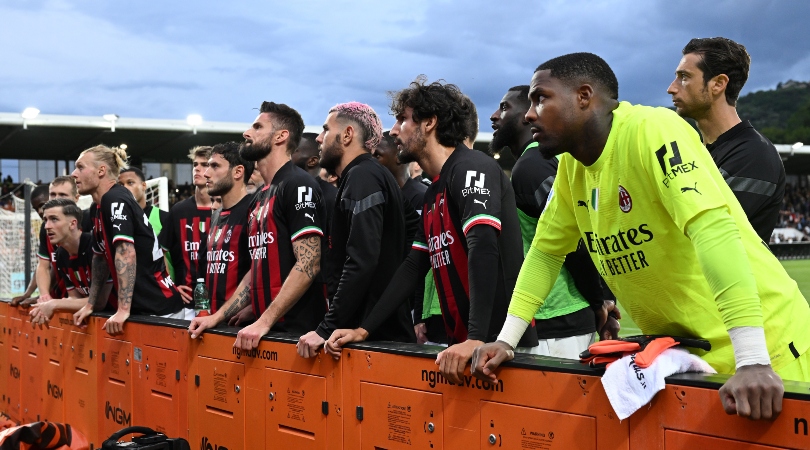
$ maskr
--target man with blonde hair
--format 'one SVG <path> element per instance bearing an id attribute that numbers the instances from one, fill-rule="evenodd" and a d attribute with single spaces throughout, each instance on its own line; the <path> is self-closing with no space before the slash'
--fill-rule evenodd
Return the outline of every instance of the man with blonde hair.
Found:
<path id="1" fill-rule="evenodd" d="M 92 196 L 96 208 L 90 209 L 93 220 L 94 254 L 91 266 L 92 280 L 87 304 L 74 315 L 76 325 L 80 324 L 95 310 L 103 309 L 107 300 L 101 293 L 104 282 L 110 274 L 110 268 L 114 266 L 113 281 L 118 299 L 117 311 L 103 326 L 110 335 L 123 334 L 123 325 L 131 314 L 144 314 L 183 319 L 181 296 L 166 270 L 162 251 L 148 219 L 129 191 L 117 183 L 120 170 L 127 167 L 127 156 L 125 150 L 99 145 L 84 151 L 77 160 L 73 174 L 80 194 Z"/>
<path id="2" fill-rule="evenodd" d="M 194 196 L 179 202 L 172 207 L 163 228 L 159 233 L 160 243 L 164 251 L 168 252 L 170 266 L 173 270 L 172 277 L 178 282 L 177 287 L 185 304 L 187 319 L 194 317 L 192 292 L 198 278 L 204 278 L 207 265 L 206 253 L 208 232 L 210 227 L 211 213 L 211 199 L 206 186 L 206 179 L 203 175 L 208 166 L 212 146 L 197 146 L 190 150 L 188 157 L 192 162 L 192 170 L 194 190 Z"/>

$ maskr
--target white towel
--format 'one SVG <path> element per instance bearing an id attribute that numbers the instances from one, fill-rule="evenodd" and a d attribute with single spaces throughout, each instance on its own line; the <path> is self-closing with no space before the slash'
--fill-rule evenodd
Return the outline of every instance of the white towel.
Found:
<path id="1" fill-rule="evenodd" d="M 602 378 L 602 383 L 608 398 L 620 420 L 625 419 L 644 405 L 650 402 L 656 393 L 665 387 L 665 377 L 678 373 L 693 372 L 717 373 L 710 365 L 698 356 L 691 354 L 682 348 L 669 348 L 661 353 L 648 368 L 640 368 L 634 362 L 636 353 L 626 356 L 612 363 L 606 370 Z"/>

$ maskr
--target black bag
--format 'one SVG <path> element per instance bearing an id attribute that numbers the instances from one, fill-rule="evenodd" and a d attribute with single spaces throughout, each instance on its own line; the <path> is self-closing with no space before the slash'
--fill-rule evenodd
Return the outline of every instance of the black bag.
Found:
<path id="1" fill-rule="evenodd" d="M 190 450 L 190 445 L 185 439 L 179 438 L 170 438 L 147 427 L 134 426 L 122 429 L 115 433 L 108 439 L 102 443 L 102 450 L 130 449 L 147 450 Z M 141 435 L 132 438 L 132 441 L 128 442 L 119 441 L 124 435 L 137 433 Z"/>

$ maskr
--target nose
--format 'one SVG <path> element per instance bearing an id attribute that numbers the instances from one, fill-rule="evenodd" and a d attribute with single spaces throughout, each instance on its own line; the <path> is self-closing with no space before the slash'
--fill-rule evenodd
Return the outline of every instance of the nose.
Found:
<path id="1" fill-rule="evenodd" d="M 319 144 L 321 144 L 323 143 L 323 139 L 325 131 L 322 131 L 316 138 L 316 142 Z"/>
<path id="2" fill-rule="evenodd" d="M 528 122 L 533 124 L 537 119 L 538 117 L 535 109 L 536 105 L 533 103 L 532 104 L 525 114 L 524 119 Z"/>
<path id="3" fill-rule="evenodd" d="M 209 171 L 210 165 L 208 168 L 207 167 L 203 173 L 203 176 L 206 178 L 211 178 Z"/>
<path id="4" fill-rule="evenodd" d="M 389 132 L 390 136 L 396 137 L 400 134 L 401 128 L 400 122 L 398 120 Z"/>
<path id="5" fill-rule="evenodd" d="M 490 117 L 491 122 L 494 124 L 500 119 L 500 115 L 501 111 L 500 108 L 494 112 Z"/>
<path id="6" fill-rule="evenodd" d="M 676 84 L 677 78 L 675 81 L 674 79 L 667 89 L 667 93 L 671 95 L 675 95 L 677 93 L 677 89 Z"/>
<path id="7" fill-rule="evenodd" d="M 250 133 L 251 129 L 249 129 L 244 132 L 243 133 L 243 138 L 247 140 L 250 136 Z"/>

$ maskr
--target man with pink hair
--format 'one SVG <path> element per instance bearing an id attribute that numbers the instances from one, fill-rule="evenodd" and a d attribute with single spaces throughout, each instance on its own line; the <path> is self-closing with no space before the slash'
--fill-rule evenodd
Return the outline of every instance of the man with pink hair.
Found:
<path id="1" fill-rule="evenodd" d="M 373 308 L 406 255 L 409 231 L 406 222 L 406 209 L 398 183 L 387 169 L 377 162 L 371 153 L 381 140 L 382 126 L 379 118 L 370 106 L 356 102 L 338 104 L 330 110 L 321 133 L 317 138 L 321 151 L 320 166 L 339 176 L 338 195 L 330 229 L 330 248 L 328 256 L 327 292 L 330 299 L 329 311 L 316 329 L 301 337 L 298 344 L 298 353 L 305 358 L 317 355 L 320 348 L 335 329 L 357 327 Z M 403 304 L 370 339 L 405 342 L 416 342 L 412 321 L 407 305 Z M 417 214 L 409 207 L 408 216 Z"/>

